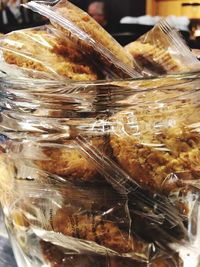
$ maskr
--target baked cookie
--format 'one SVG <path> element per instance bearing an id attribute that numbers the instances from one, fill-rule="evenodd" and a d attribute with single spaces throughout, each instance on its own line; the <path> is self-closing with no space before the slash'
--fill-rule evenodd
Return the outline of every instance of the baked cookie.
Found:
<path id="1" fill-rule="evenodd" d="M 148 43 L 143 43 L 139 41 L 135 41 L 125 46 L 125 50 L 129 52 L 132 56 L 133 58 L 142 69 L 149 71 L 156 74 L 164 74 L 172 72 L 180 72 L 189 71 L 188 67 L 184 66 L 181 62 L 170 54 L 170 52 L 163 48 L 158 45 L 159 44 L 155 45 Z"/>
<path id="2" fill-rule="evenodd" d="M 75 43 L 78 44 L 88 57 L 92 57 L 97 64 L 100 64 L 99 69 L 105 69 L 105 72 L 111 72 L 117 77 L 121 76 L 124 77 L 129 77 L 134 74 L 133 69 L 133 61 L 130 54 L 126 51 L 123 48 L 117 41 L 112 38 L 110 34 L 105 31 L 96 21 L 85 12 L 66 0 L 62 0 L 52 8 L 54 11 L 63 17 L 63 18 L 68 24 L 72 23 L 72 25 L 68 27 L 64 27 L 62 23 L 60 24 L 50 19 L 52 24 L 59 29 Z M 78 36 L 77 32 L 81 30 L 80 36 Z M 114 62 L 117 58 L 118 63 Z M 72 32 L 76 30 L 76 34 Z M 74 27 L 75 30 L 71 29 Z M 123 65 L 126 67 L 121 67 Z"/>
<path id="3" fill-rule="evenodd" d="M 43 255 L 46 262 L 50 264 L 51 267 L 91 267 L 95 266 L 100 267 L 153 267 L 181 267 L 183 266 L 182 262 L 178 256 L 172 256 L 168 258 L 160 258 L 153 261 L 149 263 L 141 262 L 135 260 L 131 260 L 127 258 L 115 257 L 105 257 L 98 255 L 87 255 L 81 254 L 77 255 L 68 253 L 65 253 L 63 249 L 46 242 L 42 241 L 40 243 Z"/>
<path id="4" fill-rule="evenodd" d="M 145 103 L 140 107 L 135 107 L 119 112 L 113 119 L 113 128 L 110 139 L 110 143 L 113 150 L 113 155 L 120 166 L 139 184 L 144 188 L 148 190 L 152 190 L 156 192 L 163 192 L 168 193 L 182 186 L 186 183 L 200 179 L 200 169 L 199 165 L 200 159 L 200 136 L 196 122 L 200 121 L 198 108 L 194 106 L 188 101 L 183 100 L 181 103 L 174 101 L 174 104 L 167 104 L 166 106 L 161 102 L 155 103 L 149 107 Z"/>
<path id="5" fill-rule="evenodd" d="M 106 215 L 96 215 L 91 212 L 80 212 L 69 207 L 65 207 L 57 210 L 56 214 L 52 217 L 52 227 L 55 232 L 58 232 L 71 237 L 88 241 L 94 242 L 104 247 L 115 251 L 121 254 L 130 253 L 140 253 L 148 246 L 144 242 L 140 241 L 124 230 L 120 229 L 117 223 L 119 222 L 114 222 L 109 218 L 106 217 Z"/>
<path id="6" fill-rule="evenodd" d="M 36 160 L 35 163 L 39 169 L 44 170 L 52 174 L 58 175 L 74 182 L 93 182 L 98 181 L 100 176 L 97 171 L 95 166 L 88 159 L 82 155 L 80 151 L 76 146 L 73 140 L 69 141 L 62 146 L 58 147 L 54 146 L 52 147 L 50 146 L 41 150 L 44 156 L 44 160 Z M 109 141 L 102 137 L 91 138 L 91 144 L 95 147 L 100 151 L 106 154 L 110 153 L 110 148 L 108 142 Z"/>
<path id="7" fill-rule="evenodd" d="M 28 29 L 16 31 L 6 35 L 0 39 L 0 49 L 2 50 L 4 59 L 6 63 L 16 65 L 21 68 L 34 70 L 51 74 L 54 78 L 56 74 L 69 79 L 80 81 L 83 80 L 98 80 L 98 75 L 94 68 L 76 48 L 69 40 L 63 38 L 56 32 L 44 26 L 45 27 L 38 28 Z"/>

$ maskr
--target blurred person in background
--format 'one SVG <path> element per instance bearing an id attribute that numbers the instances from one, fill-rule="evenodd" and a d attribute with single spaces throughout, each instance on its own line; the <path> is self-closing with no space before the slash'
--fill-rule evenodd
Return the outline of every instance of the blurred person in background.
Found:
<path id="1" fill-rule="evenodd" d="M 88 14 L 96 20 L 102 27 L 106 27 L 108 23 L 107 22 L 106 9 L 105 2 L 101 1 L 93 1 L 95 2 L 91 2 L 88 6 L 87 10 Z"/>
<path id="2" fill-rule="evenodd" d="M 29 27 L 34 27 L 43 24 L 42 17 L 39 15 L 23 7 L 22 4 L 24 4 L 29 1 L 27 0 L 0 0 L 0 32 L 6 33 L 11 31 Z"/>
<path id="3" fill-rule="evenodd" d="M 21 4 L 20 0 L 8 0 L 6 4 L 5 10 L 6 8 L 6 13 L 8 17 L 9 24 L 15 25 L 13 24 L 18 24 L 22 23 L 22 18 L 20 8 L 20 4 Z"/>
<path id="4" fill-rule="evenodd" d="M 19 11 L 15 9 L 15 1 L 5 1 L 5 0 L 0 2 L 0 25 L 3 30 L 3 26 L 6 26 L 9 22 L 12 25 L 16 25 L 18 22 L 17 18 L 20 16 Z M 15 14 L 15 12 L 17 17 L 16 19 Z M 14 13 L 12 11 L 13 9 Z"/>

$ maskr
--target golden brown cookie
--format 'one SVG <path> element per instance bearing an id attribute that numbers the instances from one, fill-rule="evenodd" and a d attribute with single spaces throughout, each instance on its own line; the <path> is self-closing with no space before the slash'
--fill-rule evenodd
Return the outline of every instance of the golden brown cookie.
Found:
<path id="1" fill-rule="evenodd" d="M 125 46 L 125 50 L 127 51 L 131 54 L 133 58 L 138 64 L 142 69 L 146 69 L 156 74 L 163 74 L 173 72 L 181 72 L 190 70 L 170 54 L 170 52 L 163 48 L 158 45 L 153 45 L 149 43 L 143 43 L 139 41 L 135 41 Z"/>
<path id="2" fill-rule="evenodd" d="M 182 180 L 191 180 L 198 179 L 200 172 L 199 167 L 200 153 L 199 149 L 200 141 L 199 134 L 191 133 L 193 134 L 183 131 L 177 135 L 175 131 L 181 129 L 174 129 L 174 135 L 168 136 L 168 133 L 157 136 L 158 143 L 161 139 L 167 147 L 166 151 L 160 151 L 153 147 L 149 147 L 148 145 L 142 144 L 136 139 L 130 136 L 126 137 L 112 136 L 111 143 L 114 154 L 120 165 L 124 169 L 131 175 L 134 180 L 147 189 L 152 189 L 156 191 L 170 191 L 174 189 L 174 186 L 182 186 Z M 177 139 L 182 140 L 177 144 Z M 189 145 L 193 143 L 192 147 Z"/>
<path id="3" fill-rule="evenodd" d="M 96 21 L 85 12 L 72 4 L 66 0 L 61 1 L 53 7 L 53 10 L 60 15 L 65 19 L 73 23 L 74 27 L 77 27 L 76 30 L 79 29 L 85 33 L 85 39 L 81 34 L 78 38 L 76 34 L 72 33 L 68 28 L 58 23 L 53 20 L 51 22 L 54 26 L 62 31 L 74 42 L 78 44 L 85 53 L 101 64 L 104 69 L 108 71 L 112 71 L 118 74 L 121 72 L 121 75 L 125 77 L 130 77 L 129 75 L 128 68 L 133 69 L 133 62 L 129 53 L 123 49 L 119 43 L 111 37 L 111 35 L 104 30 Z M 128 70 L 119 68 L 120 62 L 126 66 Z M 117 66 L 114 61 L 114 57 L 119 61 L 119 65 Z"/>
<path id="4" fill-rule="evenodd" d="M 74 181 L 93 182 L 98 181 L 99 175 L 95 167 L 86 157 L 82 155 L 79 149 L 74 145 L 73 140 L 66 142 L 63 146 L 59 147 L 54 146 L 54 147 L 49 146 L 49 147 L 43 149 L 44 160 L 35 161 L 37 168 L 44 170 L 52 174 L 56 174 L 69 180 Z M 101 137 L 96 137 L 91 140 L 92 145 L 97 148 L 100 152 L 104 152 L 105 154 L 110 153 L 109 148 L 110 150 L 107 140 Z"/>
<path id="5" fill-rule="evenodd" d="M 55 267 L 93 267 L 91 266 L 103 267 L 101 263 L 101 257 L 87 255 L 66 253 L 60 248 L 49 243 L 42 241 L 40 241 L 40 243 L 42 251 L 43 256 L 45 260 L 48 264 L 48 266 Z"/>
<path id="6" fill-rule="evenodd" d="M 198 120 L 199 112 L 197 107 L 192 107 L 191 103 L 185 101 L 185 108 L 178 108 L 178 104 L 184 106 L 184 101 L 182 104 L 177 102 L 173 105 L 169 105 L 163 108 L 161 104 L 161 108 L 156 104 L 149 109 L 145 104 L 140 108 L 135 108 L 119 112 L 114 118 L 114 125 L 110 140 L 111 145 L 113 150 L 113 154 L 119 165 L 139 184 L 146 189 L 155 191 L 168 193 L 183 185 L 188 182 L 198 180 L 200 176 L 200 169 L 199 165 L 200 159 L 200 135 L 195 123 Z"/>
<path id="7" fill-rule="evenodd" d="M 90 255 L 78 254 L 80 255 L 72 254 L 65 254 L 62 249 L 51 244 L 43 241 L 40 242 L 43 255 L 46 262 L 50 263 L 50 267 L 91 267 L 95 266 L 100 267 L 183 267 L 182 263 L 179 257 L 175 255 L 170 257 L 166 259 L 163 258 L 157 259 L 149 263 L 141 262 L 135 260 L 127 259 L 129 258 L 103 256 L 97 255 Z"/>
<path id="8" fill-rule="evenodd" d="M 0 46 L 3 52 L 4 60 L 9 64 L 13 64 L 19 66 L 17 67 L 45 72 L 54 75 L 60 75 L 65 77 L 69 79 L 81 81 L 82 80 L 97 80 L 98 76 L 96 72 L 93 67 L 68 39 L 62 38 L 58 35 L 52 32 L 50 28 L 42 27 L 44 28 L 27 29 L 13 32 L 4 36 L 0 41 Z"/>
<path id="9" fill-rule="evenodd" d="M 67 236 L 70 236 L 76 238 L 95 242 L 100 245 L 113 250 L 119 253 L 126 253 L 142 251 L 144 243 L 143 243 L 132 237 L 127 233 L 119 228 L 116 223 L 105 219 L 104 216 L 98 215 L 94 215 L 91 213 L 85 213 L 79 214 L 71 209 L 66 207 L 66 208 L 60 208 L 52 219 L 52 227 L 55 232 L 59 232 Z"/>

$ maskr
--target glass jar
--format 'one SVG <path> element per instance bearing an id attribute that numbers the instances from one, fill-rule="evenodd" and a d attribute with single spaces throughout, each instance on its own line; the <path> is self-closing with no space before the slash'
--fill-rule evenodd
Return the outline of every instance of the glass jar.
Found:
<path id="1" fill-rule="evenodd" d="M 0 130 L 2 138 L 0 168 L 0 193 L 6 226 L 12 243 L 14 253 L 19 266 L 28 267 L 56 266 L 63 267 L 87 267 L 95 265 L 100 267 L 145 266 L 168 266 L 180 267 L 188 258 L 188 252 L 194 267 L 199 265 L 198 220 L 199 198 L 200 120 L 200 105 L 199 88 L 200 72 L 161 77 L 123 81 L 91 82 L 80 82 L 64 84 L 51 81 L 29 79 L 1 80 L 1 117 Z"/>

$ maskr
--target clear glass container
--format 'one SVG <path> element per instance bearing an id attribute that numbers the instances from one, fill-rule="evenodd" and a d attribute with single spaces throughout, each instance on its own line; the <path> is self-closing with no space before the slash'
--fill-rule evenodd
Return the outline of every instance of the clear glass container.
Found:
<path id="1" fill-rule="evenodd" d="M 199 223 L 200 133 L 200 72 L 153 78 L 118 81 L 80 82 L 64 84 L 46 80 L 26 79 L 7 80 L 3 77 L 0 82 L 1 114 L 0 131 L 1 135 L 0 174 L 0 197 L 6 225 L 18 266 L 29 267 L 55 266 L 64 267 L 88 267 L 96 265 L 100 267 L 118 267 L 127 266 L 146 267 L 166 266 L 174 267 L 187 266 L 188 258 L 193 267 L 199 267 Z"/>

